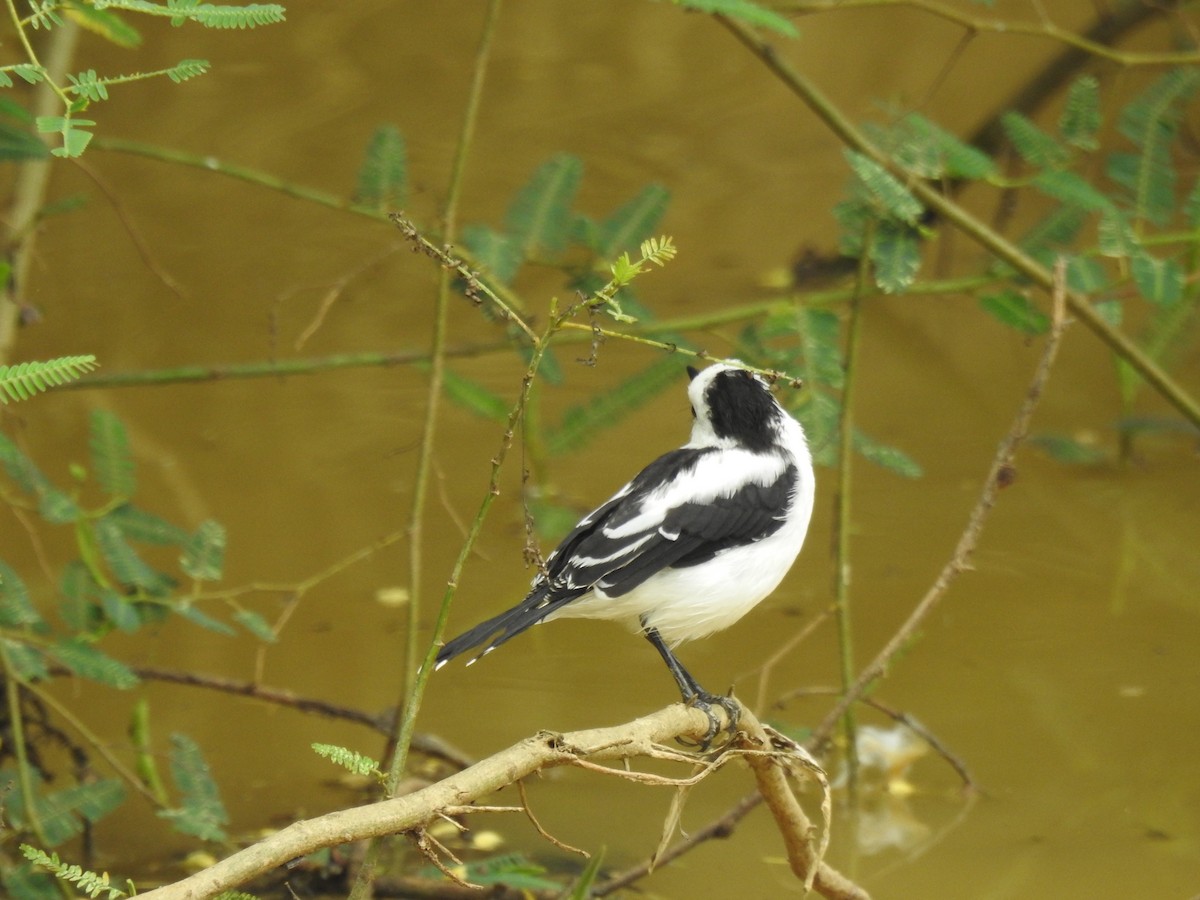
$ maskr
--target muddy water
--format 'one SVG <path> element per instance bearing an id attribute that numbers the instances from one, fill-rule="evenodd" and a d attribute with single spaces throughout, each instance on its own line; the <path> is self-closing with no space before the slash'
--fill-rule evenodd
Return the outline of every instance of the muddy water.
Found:
<path id="1" fill-rule="evenodd" d="M 1200 780 L 1195 763 L 1200 707 L 1194 688 L 1200 634 L 1196 540 L 1200 488 L 1194 444 L 1163 437 L 1143 443 L 1135 466 L 1069 469 L 1029 450 L 989 524 L 975 561 L 877 697 L 914 715 L 970 768 L 986 796 L 967 806 L 948 767 L 930 757 L 913 767 L 914 796 L 838 819 L 832 857 L 881 897 L 1172 897 L 1194 894 L 1200 865 Z M 828 247 L 845 167 L 834 139 L 716 25 L 658 3 L 525 4 L 504 10 L 463 200 L 461 219 L 499 221 L 512 190 L 549 154 L 570 150 L 586 161 L 580 208 L 602 215 L 652 179 L 674 194 L 664 228 L 680 245 L 680 259 L 644 282 L 643 297 L 663 316 L 695 313 L 758 297 L 757 279 L 806 244 Z M 290 356 L 331 285 L 397 243 L 389 228 L 199 171 L 98 151 L 85 160 L 114 189 L 160 265 L 186 289 L 177 297 L 147 268 L 87 176 L 69 164 L 56 167 L 52 197 L 88 196 L 88 208 L 46 222 L 29 294 L 46 319 L 20 336 L 22 359 L 93 351 L 109 371 Z M 30 446 L 50 473 L 79 457 L 87 410 L 100 405 L 120 413 L 133 433 L 145 506 L 190 524 L 215 516 L 229 527 L 228 583 L 294 584 L 406 524 L 424 397 L 423 376 L 400 367 L 271 380 L 53 394 L 21 407 Z M 100 134 L 145 140 L 254 167 L 327 191 L 350 192 L 363 144 L 378 122 L 396 122 L 409 140 L 414 215 L 431 222 L 442 199 L 482 13 L 477 3 L 396 4 L 295 4 L 288 25 L 241 34 L 151 28 L 146 56 L 133 63 L 85 38 L 80 67 L 148 69 L 194 55 L 213 59 L 215 73 L 182 86 L 151 84 L 122 87 L 97 115 Z M 967 297 L 882 299 L 867 306 L 858 415 L 865 429 L 917 457 L 927 476 L 910 482 L 860 463 L 855 479 L 854 593 L 856 642 L 864 660 L 885 642 L 949 556 L 1039 351 L 981 318 Z M 536 731 L 615 723 L 671 702 L 673 687 L 651 649 L 607 623 L 558 623 L 534 631 L 468 671 L 455 665 L 436 677 L 420 725 L 481 756 Z M 964 133 L 1055 49 L 1046 43 L 980 37 L 939 82 L 959 36 L 953 27 L 910 12 L 867 11 L 807 18 L 791 56 L 857 118 L 871 114 L 875 100 L 914 104 Z M 205 746 L 240 831 L 347 803 L 305 748 L 314 740 L 379 752 L 372 734 L 244 701 L 151 685 L 156 735 L 184 729 Z M 406 613 L 376 603 L 378 589 L 408 584 L 407 555 L 398 545 L 325 581 L 301 600 L 261 669 L 264 682 L 374 710 L 395 701 Z M 829 601 L 830 470 L 821 471 L 818 513 L 802 561 L 774 598 L 729 632 L 682 653 L 703 682 L 756 692 L 755 667 Z M 354 279 L 301 354 L 420 348 L 428 344 L 433 271 L 405 251 Z M 669 798 L 571 773 L 544 780 L 531 792 L 539 817 L 564 841 L 605 851 L 614 868 L 642 858 L 654 846 Z M 424 563 L 426 597 L 437 595 L 485 486 L 497 428 L 450 406 L 441 419 Z M 551 461 L 549 481 L 582 509 L 605 497 L 651 454 L 678 445 L 689 426 L 680 386 L 573 455 Z M 649 889 L 663 896 L 773 896 L 799 893 L 769 822 L 757 813 L 730 840 L 710 845 L 654 876 Z M 1117 408 L 1109 360 L 1086 332 L 1071 331 L 1036 423 L 1047 432 L 1092 431 L 1110 445 Z M 526 581 L 514 468 L 464 579 L 452 627 L 464 626 L 518 598 Z M 258 646 L 173 625 L 122 649 L 129 661 L 251 678 Z M 596 369 L 568 366 L 566 384 L 545 394 L 548 417 L 618 382 L 647 357 L 610 344 Z M 833 630 L 824 627 L 774 671 L 769 694 L 837 681 Z M 123 861 L 163 859 L 160 822 L 134 801 L 102 829 L 102 843 Z M 691 796 L 683 826 L 697 828 L 749 787 L 732 769 Z M 131 697 L 80 687 L 93 724 L 122 749 Z M 456 367 L 511 398 L 521 365 L 501 354 Z M 492 336 L 465 305 L 454 307 L 452 344 Z M 827 706 L 811 700 L 780 713 L 799 724 L 816 721 Z M 545 851 L 524 827 L 500 822 L 513 848 Z M 1064 26 L 1086 21 L 1091 4 L 1055 4 Z M 272 619 L 284 609 L 278 594 L 247 601 Z M 1189 357 L 1178 375 L 1200 392 L 1200 359 Z M 551 281 L 533 278 L 524 287 L 532 302 L 544 304 Z M 703 341 L 719 352 L 732 332 L 715 331 Z"/>

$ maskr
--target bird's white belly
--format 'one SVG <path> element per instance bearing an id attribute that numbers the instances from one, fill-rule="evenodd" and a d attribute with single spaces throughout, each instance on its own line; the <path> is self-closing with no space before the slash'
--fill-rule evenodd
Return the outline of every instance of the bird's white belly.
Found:
<path id="1" fill-rule="evenodd" d="M 805 515 L 762 541 L 728 550 L 708 562 L 693 566 L 659 571 L 626 595 L 611 598 L 595 591 L 555 612 L 547 619 L 575 617 L 619 620 L 635 630 L 641 630 L 643 616 L 647 625 L 655 628 L 669 645 L 701 638 L 728 627 L 741 618 L 776 588 L 793 563 L 801 547 L 808 522 Z"/>

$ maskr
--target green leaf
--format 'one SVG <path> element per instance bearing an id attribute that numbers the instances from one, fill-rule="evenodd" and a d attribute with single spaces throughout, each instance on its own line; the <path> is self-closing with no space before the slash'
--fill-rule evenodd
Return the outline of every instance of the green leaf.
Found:
<path id="1" fill-rule="evenodd" d="M 997 293 L 983 296 L 979 300 L 982 308 L 1004 324 L 1021 332 L 1032 335 L 1040 335 L 1048 332 L 1050 325 L 1050 318 L 1039 310 L 1025 294 L 1013 289 L 1007 289 Z"/>
<path id="2" fill-rule="evenodd" d="M 476 381 L 466 378 L 448 369 L 443 372 L 443 388 L 447 396 L 454 402 L 465 409 L 485 419 L 497 422 L 506 422 L 511 408 L 508 402 Z"/>
<path id="3" fill-rule="evenodd" d="M 660 184 L 649 184 L 634 197 L 616 210 L 595 228 L 594 240 L 588 244 L 601 259 L 610 260 L 623 252 L 631 251 L 639 246 L 641 242 L 654 234 L 670 200 L 670 192 Z"/>
<path id="4" fill-rule="evenodd" d="M 138 677 L 124 664 L 100 651 L 92 644 L 77 638 L 65 638 L 46 648 L 47 652 L 64 666 L 80 676 L 117 689 L 130 689 L 139 683 Z"/>
<path id="5" fill-rule="evenodd" d="M 1079 256 L 1071 256 L 1067 258 L 1066 277 L 1066 282 L 1071 289 L 1083 293 L 1097 293 L 1109 287 L 1109 281 L 1106 273 L 1101 263 L 1095 259 Z"/>
<path id="6" fill-rule="evenodd" d="M 285 8 L 278 4 L 251 3 L 240 6 L 223 6 L 210 3 L 201 3 L 196 0 L 169 0 L 165 6 L 146 0 L 92 0 L 92 6 L 101 10 L 112 8 L 171 18 L 171 24 L 177 26 L 189 21 L 214 29 L 246 29 L 283 22 L 285 18 Z"/>
<path id="7" fill-rule="evenodd" d="M 201 59 L 185 59 L 169 69 L 164 70 L 161 74 L 166 74 L 172 82 L 178 84 L 207 73 L 211 67 L 211 63 L 207 60 Z"/>
<path id="8" fill-rule="evenodd" d="M 53 486 L 36 465 L 5 436 L 0 433 L 0 463 L 15 483 L 26 492 L 35 496 L 38 501 L 39 512 L 46 521 L 55 524 L 66 524 L 74 521 L 81 515 L 78 506 L 72 498 Z"/>
<path id="9" fill-rule="evenodd" d="M 51 149 L 52 154 L 59 157 L 74 158 L 81 156 L 94 135 L 85 129 L 95 125 L 96 121 L 58 116 L 39 116 L 36 120 L 36 126 L 39 132 L 45 134 L 59 134 L 62 139 L 62 146 Z"/>
<path id="10" fill-rule="evenodd" d="M 545 437 L 545 452 L 552 457 L 578 449 L 601 430 L 613 426 L 641 407 L 672 383 L 681 383 L 684 370 L 679 360 L 672 356 L 663 356 L 645 369 L 608 391 L 595 393 L 586 403 L 572 407 L 566 411 L 559 426 L 548 431 Z"/>
<path id="11" fill-rule="evenodd" d="M 93 471 L 101 487 L 113 497 L 128 498 L 136 492 L 136 479 L 127 431 L 117 416 L 108 410 L 97 409 L 92 411 L 90 418 L 90 435 L 89 442 Z"/>
<path id="12" fill-rule="evenodd" d="M 42 651 L 35 647 L 24 643 L 8 639 L 2 639 L 6 658 L 19 678 L 27 682 L 35 682 L 46 678 L 50 673 Z"/>
<path id="13" fill-rule="evenodd" d="M 251 610 L 242 609 L 235 612 L 233 618 L 255 637 L 267 643 L 273 643 L 277 642 L 277 636 L 272 626 L 258 613 Z"/>
<path id="14" fill-rule="evenodd" d="M 1139 252 L 1137 237 L 1127 216 L 1115 207 L 1111 207 L 1102 215 L 1097 227 L 1098 247 L 1101 254 L 1109 257 L 1122 258 L 1131 256 Z"/>
<path id="15" fill-rule="evenodd" d="M 914 479 L 923 476 L 923 470 L 919 464 L 901 450 L 881 443 L 855 428 L 852 439 L 853 446 L 863 457 L 881 467 L 907 478 Z"/>
<path id="16" fill-rule="evenodd" d="M 577 192 L 582 175 L 583 163 L 577 156 L 561 153 L 538 167 L 528 183 L 519 191 L 509 208 L 506 218 L 506 227 L 520 249 L 523 259 L 533 259 L 553 256 L 564 249 L 568 232 L 570 208 Z"/>
<path id="17" fill-rule="evenodd" d="M 788 37 L 795 37 L 799 34 L 792 22 L 780 14 L 748 0 L 671 0 L 676 5 L 689 10 L 703 13 L 724 15 L 749 25 L 766 29 Z"/>
<path id="18" fill-rule="evenodd" d="M 106 517 L 109 521 L 114 522 L 126 538 L 143 543 L 162 546 L 173 546 L 181 545 L 188 541 L 190 536 L 184 529 L 154 514 L 141 509 L 130 503 L 125 503 L 109 511 Z"/>
<path id="19" fill-rule="evenodd" d="M 0 559 L 0 626 L 11 628 L 41 625 L 45 623 L 33 603 L 26 586 L 15 570 L 5 562 Z"/>
<path id="20" fill-rule="evenodd" d="M 59 592 L 62 598 L 58 608 L 59 614 L 65 623 L 75 632 L 85 633 L 94 630 L 100 623 L 99 608 L 93 598 L 98 597 L 99 589 L 86 565 L 81 560 L 76 559 L 68 562 L 63 568 L 59 582 Z"/>
<path id="21" fill-rule="evenodd" d="M 521 246 L 514 238 L 481 224 L 472 224 L 464 227 L 461 236 L 462 242 L 471 252 L 476 261 L 486 270 L 485 274 L 492 276 L 498 282 L 505 285 L 511 284 L 523 261 Z"/>
<path id="22" fill-rule="evenodd" d="M 229 819 L 220 797 L 219 790 L 198 744 L 188 736 L 181 733 L 175 733 L 171 735 L 170 770 L 173 779 L 182 796 L 180 808 L 161 811 L 158 815 L 172 820 L 177 830 L 206 840 L 223 840 L 227 837 L 224 828 Z"/>
<path id="23" fill-rule="evenodd" d="M 354 202 L 380 212 L 400 209 L 406 204 L 408 194 L 406 145 L 400 130 L 393 125 L 385 124 L 377 127 L 367 146 L 364 160 L 359 169 Z"/>
<path id="24" fill-rule="evenodd" d="M 185 546 L 180 562 L 184 572 L 194 579 L 200 581 L 217 581 L 222 577 L 226 544 L 226 532 L 221 524 L 212 520 L 207 520 L 201 524 Z"/>
<path id="25" fill-rule="evenodd" d="M 834 389 L 841 389 L 844 378 L 844 369 L 841 345 L 841 321 L 837 314 L 831 310 L 802 307 L 795 310 L 795 330 L 800 337 L 803 366 L 803 374 L 806 384 L 822 384 Z"/>
<path id="26" fill-rule="evenodd" d="M 1056 168 L 1065 164 L 1070 157 L 1066 149 L 1025 115 L 1015 111 L 1008 111 L 1001 116 L 1001 125 L 1006 135 L 1016 151 L 1027 163 L 1039 168 Z"/>
<path id="27" fill-rule="evenodd" d="M 1099 96 L 1099 83 L 1093 76 L 1088 75 L 1076 79 L 1069 88 L 1066 100 L 1058 125 L 1060 134 L 1068 144 L 1084 150 L 1096 150 L 1099 145 L 1096 137 L 1102 123 Z"/>
<path id="28" fill-rule="evenodd" d="M 30 863 L 23 863 L 19 865 L 9 865 L 0 870 L 0 882 L 7 893 L 4 895 L 17 900 L 62 900 L 63 894 L 55 880 L 43 872 L 36 871 Z M 29 845 L 22 845 L 22 850 L 26 849 Z"/>
<path id="29" fill-rule="evenodd" d="M 1084 210 L 1091 211 L 1106 212 L 1112 209 L 1113 203 L 1107 196 L 1082 177 L 1071 171 L 1045 171 L 1038 174 L 1033 180 L 1033 184 L 1044 193 L 1068 205 L 1072 205 Z"/>
<path id="30" fill-rule="evenodd" d="M 887 293 L 901 293 L 912 284 L 920 267 L 921 251 L 918 233 L 910 227 L 883 220 L 876 226 L 870 250 L 870 258 L 874 266 L 874 278 L 880 289 Z"/>
<path id="31" fill-rule="evenodd" d="M 921 204 L 902 183 L 875 161 L 857 152 L 846 150 L 845 155 L 859 182 L 875 202 L 879 211 L 908 225 L 917 225 L 923 210 Z"/>
<path id="32" fill-rule="evenodd" d="M 107 86 L 99 77 L 93 68 L 85 72 L 75 73 L 68 73 L 66 77 L 72 86 L 67 90 L 92 102 L 108 100 Z"/>
<path id="33" fill-rule="evenodd" d="M 175 584 L 170 577 L 147 564 L 126 540 L 118 524 L 106 515 L 92 523 L 97 546 L 103 558 L 118 581 L 123 585 L 138 588 L 153 596 L 166 595 Z"/>
<path id="34" fill-rule="evenodd" d="M 1144 253 L 1132 257 L 1130 267 L 1131 276 L 1142 297 L 1160 306 L 1172 306 L 1182 298 L 1186 275 L 1183 269 L 1174 259 L 1159 259 Z"/>
<path id="35" fill-rule="evenodd" d="M 1158 225 L 1164 225 L 1168 223 L 1174 211 L 1177 176 L 1174 165 L 1165 145 L 1161 145 L 1142 154 L 1115 152 L 1110 154 L 1106 169 L 1107 177 L 1128 190 L 1133 216 L 1137 219 L 1147 219 Z"/>
<path id="36" fill-rule="evenodd" d="M 51 847 L 60 844 L 83 832 L 83 820 L 94 824 L 118 807 L 125 800 L 125 791 L 120 782 L 114 779 L 102 779 L 97 781 L 78 785 L 37 797 L 36 806 L 43 833 Z"/>
<path id="37" fill-rule="evenodd" d="M 231 636 L 237 634 L 236 630 L 227 624 L 203 612 L 197 607 L 188 603 L 175 607 L 175 611 L 182 617 L 203 628 L 218 633 Z"/>
<path id="38" fill-rule="evenodd" d="M 94 8 L 86 3 L 73 3 L 70 7 L 72 17 L 88 30 L 123 48 L 130 49 L 140 46 L 142 42 L 141 34 L 137 30 L 115 14 Z"/>
<path id="39" fill-rule="evenodd" d="M 995 172 L 995 163 L 988 155 L 960 139 L 925 117 L 912 112 L 901 121 L 908 133 L 907 141 L 916 147 L 925 149 L 935 162 L 926 177 L 944 177 L 980 180 L 993 176 Z"/>
<path id="40" fill-rule="evenodd" d="M 116 628 L 127 633 L 135 632 L 142 626 L 142 621 L 136 605 L 126 597 L 109 588 L 102 588 L 98 593 L 101 608 L 107 618 Z"/>
<path id="41" fill-rule="evenodd" d="M 0 162 L 19 162 L 29 160 L 45 160 L 52 154 L 47 146 L 24 127 L 0 121 Z M 4 391 L 0 390 L 0 402 L 6 402 L 3 397 Z"/>
<path id="42" fill-rule="evenodd" d="M 22 363 L 12 366 L 0 365 L 0 403 L 7 403 L 9 398 L 16 400 L 25 400 L 37 393 L 77 379 L 97 366 L 94 355 L 64 357 L 47 361 Z"/>
<path id="43" fill-rule="evenodd" d="M 381 774 L 379 762 L 362 754 L 337 745 L 318 743 L 311 743 L 311 747 L 314 752 L 323 757 L 357 775 L 364 776 Z"/>
<path id="44" fill-rule="evenodd" d="M 1055 210 L 1033 226 L 1021 239 L 1020 245 L 1027 253 L 1035 253 L 1046 249 L 1057 250 L 1070 246 L 1078 235 L 1088 215 L 1079 206 L 1067 205 Z"/>
<path id="45" fill-rule="evenodd" d="M 1073 438 L 1061 435 L 1048 434 L 1030 435 L 1028 439 L 1032 445 L 1040 447 L 1052 458 L 1059 462 L 1078 465 L 1094 465 L 1109 462 L 1109 454 L 1101 448 L 1081 442 Z"/>

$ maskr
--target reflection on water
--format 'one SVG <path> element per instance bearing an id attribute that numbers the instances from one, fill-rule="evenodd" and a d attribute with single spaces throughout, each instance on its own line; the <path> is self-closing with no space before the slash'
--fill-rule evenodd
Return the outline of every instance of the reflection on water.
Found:
<path id="1" fill-rule="evenodd" d="M 975 562 L 878 695 L 913 714 L 971 767 L 986 796 L 965 815 L 952 772 L 928 757 L 913 766 L 909 801 L 888 800 L 836 823 L 832 859 L 883 897 L 936 897 L 963 883 L 974 897 L 1179 896 L 1194 889 L 1200 837 L 1200 789 L 1194 758 L 1200 703 L 1192 686 L 1200 636 L 1196 523 L 1200 492 L 1193 446 L 1156 438 L 1130 469 L 1065 467 L 1028 450 L 989 524 Z M 498 220 L 512 191 L 536 164 L 561 149 L 581 154 L 587 167 L 581 203 L 605 211 L 649 181 L 666 183 L 674 197 L 665 224 L 682 253 L 641 295 L 665 316 L 752 298 L 759 277 L 805 244 L 829 248 L 844 166 L 833 139 L 718 28 L 663 4 L 525 4 L 507 8 L 466 184 L 463 220 Z M 228 524 L 230 582 L 298 582 L 406 523 L 425 377 L 407 368 L 264 381 L 52 395 L 24 408 L 31 445 L 48 471 L 64 470 L 93 404 L 113 408 L 132 427 L 147 507 Z M 397 239 L 391 228 L 331 213 L 245 185 L 118 155 L 88 157 L 186 294 L 177 298 L 144 267 L 101 201 L 47 224 L 30 293 L 46 319 L 21 337 L 24 357 L 93 351 L 108 370 L 266 358 L 305 331 L 332 281 L 376 258 Z M 476 4 L 361 4 L 291 9 L 288 25 L 197 51 L 210 36 L 165 28 L 152 42 L 165 57 L 228 56 L 213 75 L 185 86 L 142 84 L 104 110 L 101 131 L 211 153 L 328 190 L 349 192 L 364 140 L 379 121 L 397 122 L 410 141 L 414 214 L 431 221 L 442 198 L 480 12 Z M 946 297 L 884 299 L 867 307 L 859 421 L 919 459 L 928 476 L 912 483 L 861 464 L 855 479 L 854 614 L 861 657 L 883 645 L 948 556 L 1035 361 L 1038 349 L 980 319 L 969 301 Z M 564 730 L 625 720 L 674 700 L 651 649 L 609 624 L 554 622 L 468 670 L 452 666 L 437 675 L 420 725 L 481 756 L 543 728 Z M 345 802 L 320 787 L 330 770 L 303 750 L 314 740 L 378 753 L 374 734 L 253 703 L 150 686 L 157 732 L 185 729 L 206 747 L 239 829 L 252 829 Z M 404 552 L 394 548 L 327 581 L 301 601 L 261 674 L 266 683 L 372 710 L 391 705 L 398 691 L 405 612 L 372 599 L 407 578 Z M 925 17 L 879 13 L 807 18 L 794 58 L 860 116 L 879 100 L 928 96 L 958 37 Z M 828 603 L 830 473 L 822 472 L 814 531 L 797 567 L 774 598 L 730 631 L 680 651 L 699 681 L 715 685 L 751 670 Z M 547 828 L 568 842 L 606 851 L 613 867 L 643 858 L 655 844 L 669 799 L 570 771 L 531 786 L 531 802 Z M 351 286 L 308 343 L 306 353 L 421 347 L 428 343 L 431 265 L 404 252 Z M 445 409 L 429 515 L 424 595 L 438 597 L 468 522 L 482 497 L 498 429 L 456 408 Z M 570 457 L 548 460 L 548 480 L 583 511 L 611 493 L 636 458 L 677 446 L 690 425 L 678 391 L 671 391 Z M 649 889 L 666 896 L 773 896 L 800 890 L 776 862 L 783 851 L 766 816 L 753 815 L 733 835 L 656 874 Z M 462 583 L 452 622 L 475 621 L 510 604 L 526 587 L 518 470 L 512 468 Z M 1071 332 L 1036 425 L 1052 431 L 1107 427 L 1117 413 L 1108 359 L 1087 334 Z M 257 646 L 174 626 L 122 650 L 130 661 L 252 677 Z M 646 356 L 608 344 L 596 369 L 567 366 L 565 385 L 544 394 L 547 417 L 618 382 Z M 772 672 L 772 691 L 837 680 L 832 628 L 819 629 Z M 965 133 L 1012 86 L 950 78 L 927 111 Z M 101 830 L 103 843 L 139 860 L 159 853 L 159 822 L 131 804 Z M 731 768 L 688 799 L 684 830 L 707 823 L 750 786 Z M 81 687 L 96 722 L 122 751 L 129 698 Z M 523 364 L 489 355 L 455 367 L 511 399 Z M 1015 84 L 1050 51 L 1037 44 L 974 46 L 965 67 L 1004 53 Z M 453 310 L 452 341 L 495 337 L 466 304 Z M 74 168 L 55 170 L 54 197 L 94 192 Z M 504 821 L 508 841 L 542 855 L 546 844 Z M 786 712 L 793 725 L 812 724 L 825 709 L 814 704 Z M 1189 359 L 1180 375 L 1196 391 L 1200 361 Z M 284 598 L 258 600 L 269 619 Z M 704 337 L 715 353 L 731 332 Z M 1092 4 L 1060 4 L 1085 18 Z"/>

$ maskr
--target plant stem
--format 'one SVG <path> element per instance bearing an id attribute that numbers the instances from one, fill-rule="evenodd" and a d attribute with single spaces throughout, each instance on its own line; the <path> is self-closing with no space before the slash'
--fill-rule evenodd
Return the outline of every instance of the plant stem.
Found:
<path id="1" fill-rule="evenodd" d="M 853 412 L 861 318 L 861 294 L 855 293 L 849 302 L 838 439 L 838 482 L 835 500 L 834 559 L 834 588 L 840 664 L 840 674 L 843 690 L 848 692 L 854 683 L 855 667 L 850 605 L 851 565 L 850 547 L 851 519 L 851 489 L 854 452 L 854 419 Z M 858 764 L 854 707 L 848 705 L 841 723 L 848 777 L 848 793 L 852 807 L 856 801 Z M 870 248 L 874 238 L 874 221 L 866 226 L 855 285 L 861 292 L 870 281 Z"/>
<path id="2" fill-rule="evenodd" d="M 866 137 L 816 86 L 780 57 L 774 46 L 762 38 L 751 28 L 724 15 L 716 15 L 717 19 L 747 47 L 841 139 L 845 145 L 868 157 L 902 180 L 907 188 L 924 204 L 1005 263 L 1048 291 L 1056 290 L 1054 273 L 940 191 L 936 186 L 914 176 Z M 1092 306 L 1087 296 L 1067 289 L 1065 297 L 1070 312 L 1142 376 L 1189 421 L 1200 427 L 1200 404 L 1127 336 L 1111 325 Z"/>
<path id="3" fill-rule="evenodd" d="M 21 682 L 12 664 L 6 647 L 0 642 L 0 662 L 3 666 L 9 726 L 18 769 L 18 776 L 20 783 L 26 824 L 33 832 L 43 846 L 49 846 L 36 807 L 36 794 L 32 768 L 28 757 L 20 699 Z"/>
<path id="4" fill-rule="evenodd" d="M 7 211 L 2 252 L 11 262 L 12 270 L 0 294 L 0 365 L 8 361 L 14 345 L 22 306 L 21 294 L 24 289 L 34 255 L 34 243 L 37 232 L 34 226 L 45 199 L 51 173 L 51 159 L 25 161 L 17 165 L 11 203 Z M 79 25 L 73 20 L 68 20 L 50 32 L 46 69 L 48 78 L 35 87 L 32 112 L 34 116 L 52 115 L 56 110 L 61 96 L 54 84 L 69 67 L 79 37 Z M 10 11 L 16 19 L 13 0 L 7 0 Z M 23 42 L 27 40 L 19 24 L 16 29 Z"/>
<path id="5" fill-rule="evenodd" d="M 453 285 L 451 271 L 441 268 L 433 330 L 426 412 L 415 480 L 409 527 L 409 583 L 410 593 L 408 631 L 403 668 L 403 705 L 397 724 L 385 787 L 386 797 L 394 797 L 404 774 L 417 716 L 445 620 L 458 575 L 477 536 L 494 493 L 490 490 L 462 550 L 440 611 L 439 626 L 427 651 L 424 664 L 418 670 L 416 663 L 420 648 L 420 601 L 425 505 L 433 458 L 434 444 L 445 370 L 448 313 Z M 472 78 L 443 214 L 443 240 L 449 245 L 456 238 L 457 210 L 468 153 L 472 144 L 481 101 L 485 77 L 502 0 L 489 0 L 472 72 Z M 349 900 L 363 900 L 371 895 L 381 844 L 377 840 L 371 842 L 354 882 Z M 520 404 L 513 413 L 519 414 Z"/>

